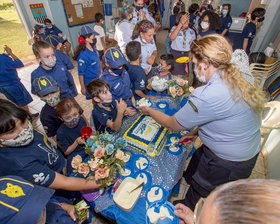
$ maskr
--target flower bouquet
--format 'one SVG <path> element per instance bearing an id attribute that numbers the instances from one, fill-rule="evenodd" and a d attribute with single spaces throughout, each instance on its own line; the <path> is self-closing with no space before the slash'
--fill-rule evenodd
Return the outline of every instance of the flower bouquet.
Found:
<path id="1" fill-rule="evenodd" d="M 184 95 L 188 93 L 189 89 L 188 81 L 178 77 L 174 76 L 169 82 L 168 93 L 169 94 L 174 98 L 177 98 Z"/>
<path id="2" fill-rule="evenodd" d="M 81 156 L 78 155 L 74 157 L 71 163 L 73 170 L 74 174 L 81 174 L 88 180 L 93 180 L 98 181 L 101 185 L 100 189 L 102 189 L 114 183 L 117 175 L 120 170 L 125 166 L 125 164 L 130 158 L 131 153 L 123 151 L 127 144 L 126 140 L 119 138 L 115 141 L 114 137 L 110 134 L 106 133 L 102 134 L 97 133 L 96 135 L 89 137 L 85 143 L 85 149 L 86 153 L 90 156 L 87 162 L 83 162 Z"/>

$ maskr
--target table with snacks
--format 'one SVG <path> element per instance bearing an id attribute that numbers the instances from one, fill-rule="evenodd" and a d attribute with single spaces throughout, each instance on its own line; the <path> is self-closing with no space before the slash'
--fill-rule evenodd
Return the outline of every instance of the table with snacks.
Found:
<path id="1" fill-rule="evenodd" d="M 157 152 L 149 155 L 127 146 L 126 150 L 131 151 L 131 155 L 115 184 L 105 189 L 102 195 L 90 204 L 95 207 L 95 211 L 119 223 L 132 223 L 136 224 L 153 223 L 179 223 L 178 218 L 173 214 L 174 206 L 167 201 L 173 188 L 179 181 L 182 175 L 186 159 L 193 146 L 192 142 L 188 144 L 175 145 L 178 148 L 174 148 L 174 141 L 178 141 L 188 130 L 187 131 L 177 132 L 168 131 L 167 136 L 159 150 L 154 150 Z M 177 111 L 186 103 L 186 99 L 175 100 L 168 96 L 161 96 L 159 100 L 153 101 L 151 107 L 160 110 L 169 115 L 173 115 Z M 118 187 L 123 186 L 125 181 L 131 184 L 130 189 L 135 187 L 132 182 L 136 179 L 139 183 L 143 182 L 145 184 L 133 192 L 123 192 L 125 193 L 138 194 L 138 200 L 127 200 L 127 204 L 124 200 L 125 196 L 119 194 Z M 139 117 L 142 114 L 138 113 L 134 116 L 124 118 L 122 126 L 120 131 L 113 134 L 115 138 L 122 137 L 124 134 Z M 121 207 L 121 203 L 126 203 L 126 206 Z M 114 201 L 120 201 L 119 205 Z"/>

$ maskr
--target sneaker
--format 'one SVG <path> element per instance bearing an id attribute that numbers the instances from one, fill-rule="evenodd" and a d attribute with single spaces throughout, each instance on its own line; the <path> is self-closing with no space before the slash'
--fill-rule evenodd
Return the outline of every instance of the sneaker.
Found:
<path id="1" fill-rule="evenodd" d="M 31 120 L 32 122 L 36 121 L 39 117 L 40 113 L 38 112 L 39 113 L 31 114 Z"/>

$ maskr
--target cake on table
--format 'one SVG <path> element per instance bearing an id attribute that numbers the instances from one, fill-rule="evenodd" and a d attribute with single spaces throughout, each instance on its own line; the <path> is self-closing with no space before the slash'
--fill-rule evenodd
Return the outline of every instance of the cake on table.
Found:
<path id="1" fill-rule="evenodd" d="M 158 152 L 160 150 L 165 140 L 168 133 L 168 130 L 156 122 L 152 117 L 145 115 L 140 115 L 127 131 L 125 132 L 124 137 L 126 140 L 129 146 L 144 153 L 146 153 L 149 145 L 153 145 L 154 149 Z"/>

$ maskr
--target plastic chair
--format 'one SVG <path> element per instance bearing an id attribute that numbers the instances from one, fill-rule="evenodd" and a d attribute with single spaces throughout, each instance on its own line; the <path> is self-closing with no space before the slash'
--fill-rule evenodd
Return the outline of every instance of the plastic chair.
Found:
<path id="1" fill-rule="evenodd" d="M 254 76 L 255 80 L 255 81 L 259 82 L 260 86 L 263 87 L 266 80 L 268 78 L 275 74 L 279 71 L 280 67 L 280 58 L 278 58 L 274 63 L 270 64 L 266 64 L 254 63 L 250 64 L 250 71 L 253 76 Z"/>
<path id="2" fill-rule="evenodd" d="M 275 155 L 276 151 L 274 151 L 277 148 L 273 147 L 271 151 L 271 149 L 267 149 L 266 144 L 269 137 L 272 131 L 276 129 L 280 129 L 280 102 L 278 101 L 273 101 L 266 103 L 262 121 L 261 130 L 262 139 L 261 152 L 260 152 L 263 157 L 264 161 L 264 165 L 265 173 L 266 178 L 269 178 L 269 160 L 277 159 L 275 157 L 275 156 L 271 156 L 273 150 L 273 154 Z M 280 150 L 278 154 L 280 154 Z"/>

